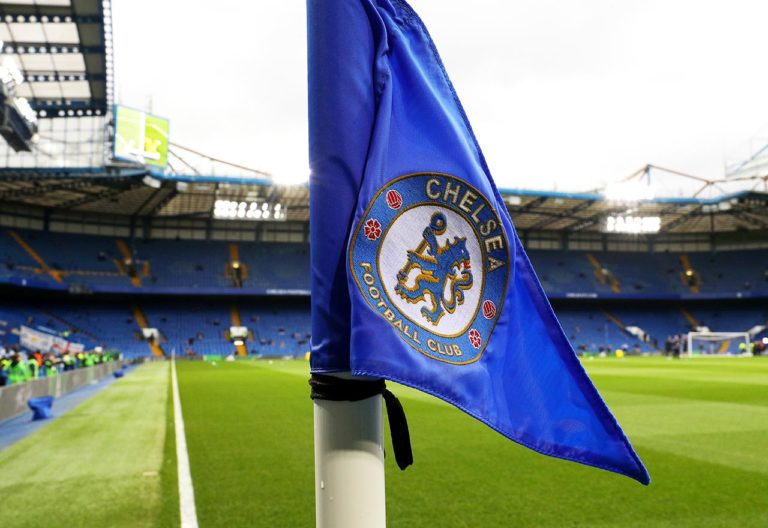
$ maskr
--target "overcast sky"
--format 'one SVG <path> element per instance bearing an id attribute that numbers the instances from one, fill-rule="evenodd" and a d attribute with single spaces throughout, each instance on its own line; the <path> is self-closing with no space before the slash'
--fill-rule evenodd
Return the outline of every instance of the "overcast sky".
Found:
<path id="1" fill-rule="evenodd" d="M 648 163 L 716 179 L 723 174 L 723 160 L 745 155 L 749 140 L 761 134 L 768 139 L 767 1 L 755 0 L 411 0 L 435 40 L 499 186 L 538 189 L 585 190 L 622 178 Z M 303 0 L 218 0 L 212 3 L 186 0 L 113 0 L 118 99 L 120 103 L 146 109 L 150 96 L 153 112 L 171 119 L 171 140 L 228 160 L 268 171 L 280 182 L 305 181 L 308 173 L 306 115 L 306 51 L 305 4 Z M 671 194 L 676 183 L 658 182 L 660 194 Z"/>

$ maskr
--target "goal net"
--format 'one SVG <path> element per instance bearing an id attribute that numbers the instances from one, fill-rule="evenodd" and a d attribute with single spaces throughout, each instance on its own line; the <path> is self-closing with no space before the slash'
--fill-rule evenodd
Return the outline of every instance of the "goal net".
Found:
<path id="1" fill-rule="evenodd" d="M 725 354 L 737 355 L 750 352 L 750 337 L 748 332 L 689 332 L 687 336 L 687 347 L 686 351 L 688 356 L 727 355 Z"/>

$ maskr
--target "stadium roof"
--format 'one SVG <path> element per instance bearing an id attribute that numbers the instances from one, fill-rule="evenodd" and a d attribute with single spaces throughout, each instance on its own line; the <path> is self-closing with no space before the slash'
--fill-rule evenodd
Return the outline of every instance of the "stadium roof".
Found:
<path id="1" fill-rule="evenodd" d="M 103 115 L 113 102 L 113 68 L 111 14 L 110 0 L 0 0 L 0 40 L 4 42 L 3 57 L 12 57 L 27 81 L 19 87 L 18 96 L 27 98 L 40 117 L 62 117 L 82 115 Z"/>
<path id="2" fill-rule="evenodd" d="M 213 218 L 216 200 L 223 200 L 274 205 L 279 203 L 289 221 L 308 222 L 309 191 L 307 186 L 285 186 L 275 185 L 266 180 L 212 176 L 151 176 L 144 170 L 90 169 L 6 169 L 0 173 L 0 203 L 29 206 L 54 210 L 139 217 L 192 218 Z M 605 227 L 605 219 L 610 216 L 659 217 L 661 233 L 694 233 L 768 229 L 768 193 L 749 189 L 705 198 L 693 197 L 656 198 L 631 202 L 610 200 L 598 192 L 579 193 L 502 189 L 501 193 L 519 231 L 602 232 Z"/>

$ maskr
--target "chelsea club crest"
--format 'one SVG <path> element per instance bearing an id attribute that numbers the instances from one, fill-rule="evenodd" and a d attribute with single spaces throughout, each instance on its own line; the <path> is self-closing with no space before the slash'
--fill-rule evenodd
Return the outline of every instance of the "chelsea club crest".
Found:
<path id="1" fill-rule="evenodd" d="M 508 242 L 500 219 L 491 203 L 480 191 L 458 178 L 438 173 L 418 173 L 393 180 L 378 192 L 363 215 L 352 238 L 349 251 L 350 268 L 361 293 L 371 307 L 393 327 L 405 342 L 428 357 L 453 364 L 467 364 L 478 360 L 486 347 L 502 308 L 510 269 Z"/>

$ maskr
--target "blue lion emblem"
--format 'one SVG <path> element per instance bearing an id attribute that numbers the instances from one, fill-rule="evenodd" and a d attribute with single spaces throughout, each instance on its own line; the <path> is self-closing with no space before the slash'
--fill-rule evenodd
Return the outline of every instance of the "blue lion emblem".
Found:
<path id="1" fill-rule="evenodd" d="M 457 307 L 464 303 L 464 291 L 472 288 L 473 282 L 469 252 L 466 247 L 466 237 L 455 237 L 453 242 L 447 239 L 445 245 L 441 247 L 436 237 L 444 234 L 447 228 L 447 219 L 443 213 L 437 212 L 432 215 L 429 226 L 423 230 L 423 240 L 415 250 L 408 250 L 406 264 L 397 274 L 398 283 L 395 287 L 396 293 L 409 303 L 429 302 L 430 306 L 421 307 L 421 314 L 430 322 L 436 326 L 445 313 L 454 313 Z M 412 286 L 407 285 L 409 275 L 416 268 L 418 272 Z"/>

